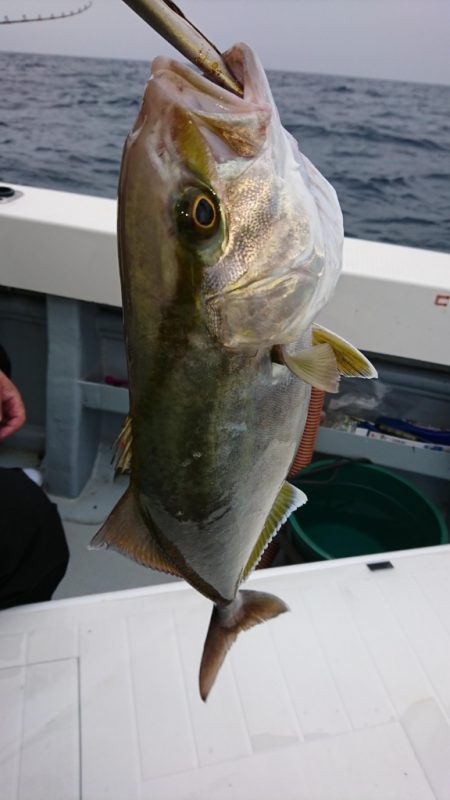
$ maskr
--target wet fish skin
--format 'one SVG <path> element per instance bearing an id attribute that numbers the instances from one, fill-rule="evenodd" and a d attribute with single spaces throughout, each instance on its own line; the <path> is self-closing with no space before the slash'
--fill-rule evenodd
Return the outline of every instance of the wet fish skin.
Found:
<path id="1" fill-rule="evenodd" d="M 216 604 L 202 662 L 201 693 L 205 699 L 229 644 L 241 629 L 287 610 L 279 598 L 252 598 L 237 592 L 242 581 L 285 516 L 305 500 L 300 492 L 283 484 L 305 425 L 311 387 L 271 358 L 272 345 L 282 345 L 295 355 L 311 345 L 311 322 L 334 288 L 341 266 L 342 218 L 334 191 L 299 152 L 281 126 L 262 68 L 250 49 L 237 45 L 224 58 L 245 89 L 241 100 L 169 59 L 156 59 L 138 118 L 125 146 L 119 189 L 118 236 L 130 392 L 131 474 L 129 490 L 93 541 L 93 546 L 109 545 L 145 564 L 180 575 Z"/>

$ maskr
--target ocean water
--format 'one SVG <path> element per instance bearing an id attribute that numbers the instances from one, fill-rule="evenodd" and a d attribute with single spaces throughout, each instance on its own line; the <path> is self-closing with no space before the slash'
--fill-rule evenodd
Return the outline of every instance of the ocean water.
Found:
<path id="1" fill-rule="evenodd" d="M 390 81 L 381 81 L 273 71 L 268 76 L 284 126 L 296 137 L 302 150 L 336 188 L 344 214 L 345 232 L 349 236 L 450 252 L 450 87 Z M 115 197 L 123 142 L 137 112 L 150 67 L 146 62 L 0 53 L 0 180 L 108 197 Z"/>

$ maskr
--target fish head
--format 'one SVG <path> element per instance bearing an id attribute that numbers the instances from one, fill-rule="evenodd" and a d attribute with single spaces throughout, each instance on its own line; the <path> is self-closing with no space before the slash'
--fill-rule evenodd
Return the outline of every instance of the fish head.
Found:
<path id="1" fill-rule="evenodd" d="M 123 160 L 121 183 L 123 200 L 133 211 L 133 220 L 121 226 L 119 209 L 119 238 L 140 242 L 136 249 L 142 254 L 151 251 L 154 290 L 158 292 L 162 306 L 175 300 L 184 313 L 189 306 L 200 316 L 210 335 L 224 347 L 239 351 L 297 342 L 331 295 L 341 269 L 343 237 L 342 216 L 334 190 L 299 150 L 296 142 L 283 128 L 263 69 L 252 49 L 240 43 L 224 54 L 224 61 L 243 86 L 243 97 L 239 97 L 209 81 L 186 65 L 164 57 L 155 58 L 138 119 L 128 139 Z"/>

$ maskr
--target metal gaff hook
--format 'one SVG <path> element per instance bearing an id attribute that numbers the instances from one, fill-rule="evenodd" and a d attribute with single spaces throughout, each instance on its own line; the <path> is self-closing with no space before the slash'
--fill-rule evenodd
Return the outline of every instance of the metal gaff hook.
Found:
<path id="1" fill-rule="evenodd" d="M 185 16 L 181 10 L 170 0 L 124 0 L 124 2 L 152 27 L 157 32 L 190 61 L 196 65 L 203 73 L 207 77 L 217 84 L 237 95 L 243 97 L 242 87 L 227 67 L 219 51 Z"/>

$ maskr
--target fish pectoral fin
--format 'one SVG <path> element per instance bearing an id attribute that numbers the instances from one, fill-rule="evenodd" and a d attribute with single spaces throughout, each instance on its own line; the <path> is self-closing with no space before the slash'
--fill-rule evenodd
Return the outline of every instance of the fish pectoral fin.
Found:
<path id="1" fill-rule="evenodd" d="M 357 377 L 370 379 L 378 377 L 376 369 L 366 357 L 356 348 L 341 337 L 334 333 L 319 325 L 314 324 L 312 328 L 312 337 L 313 345 L 318 346 L 325 344 L 329 344 L 333 349 L 336 360 L 338 372 L 343 376 L 348 377 Z"/>
<path id="2" fill-rule="evenodd" d="M 297 355 L 290 355 L 283 346 L 281 350 L 283 362 L 294 375 L 314 387 L 330 393 L 337 393 L 340 379 L 336 357 L 332 346 L 328 343 L 323 343 L 306 349 L 302 351 Z"/>
<path id="3" fill-rule="evenodd" d="M 132 432 L 131 424 L 132 425 L 131 415 L 128 415 L 119 435 L 114 443 L 115 449 L 113 460 L 115 464 L 116 471 L 120 473 L 130 472 L 131 464 Z"/>
<path id="4" fill-rule="evenodd" d="M 88 548 L 94 550 L 105 548 L 110 548 L 147 567 L 170 574 L 182 577 L 177 570 L 164 554 L 156 540 L 149 526 L 143 519 L 135 498 L 129 487 L 110 514 L 102 527 L 93 538 Z"/>
<path id="5" fill-rule="evenodd" d="M 306 495 L 298 488 L 286 482 L 284 482 L 275 500 L 264 525 L 262 532 L 255 545 L 243 573 L 243 579 L 247 578 L 250 573 L 257 565 L 266 549 L 281 527 L 293 511 L 306 503 L 307 499 Z"/>
<path id="6" fill-rule="evenodd" d="M 338 393 L 340 376 L 350 377 L 377 378 L 377 371 L 371 363 L 358 349 L 336 334 L 314 323 L 312 330 L 312 347 L 306 349 L 295 355 L 289 354 L 285 347 L 276 347 L 273 351 L 273 359 L 278 363 L 283 363 L 294 375 L 318 389 L 331 393 Z"/>
<path id="7" fill-rule="evenodd" d="M 274 595 L 267 593 L 243 590 L 238 592 L 237 596 L 231 604 L 223 608 L 214 606 L 204 646 L 200 669 L 199 680 L 201 698 L 205 701 L 208 696 L 227 653 L 241 631 L 247 630 L 255 625 L 275 617 L 289 610 L 288 606 L 280 599 Z"/>

